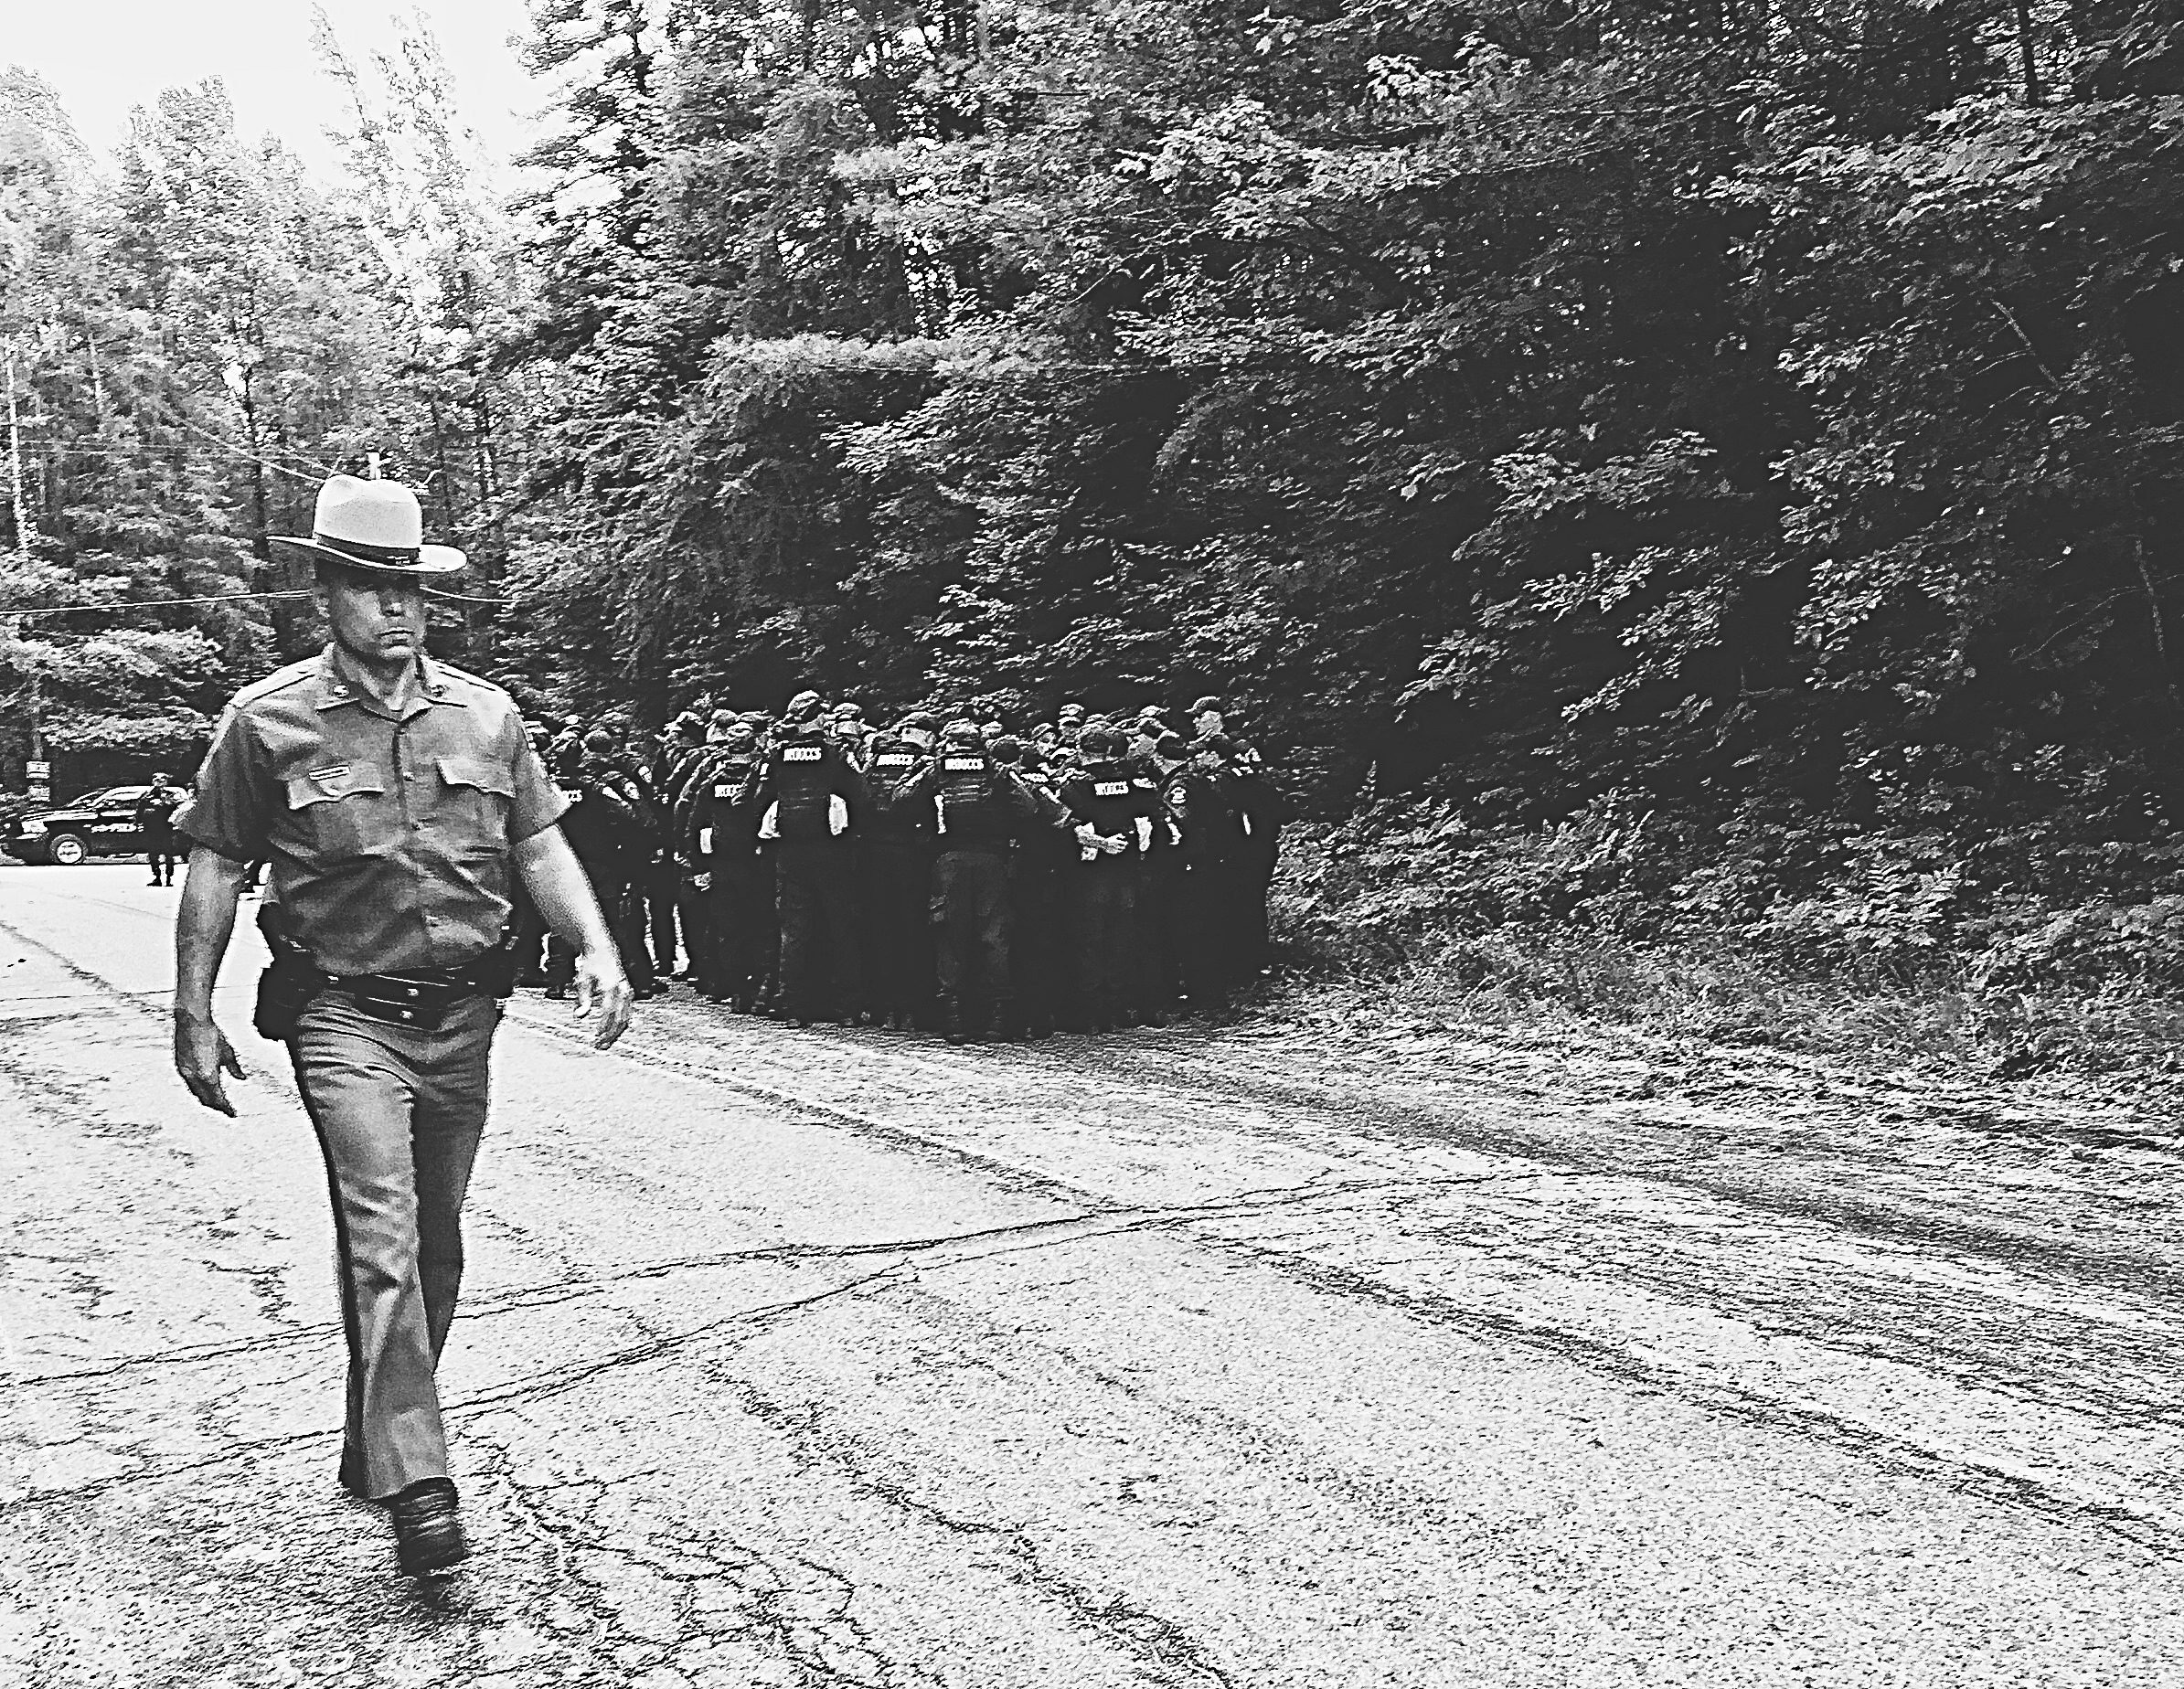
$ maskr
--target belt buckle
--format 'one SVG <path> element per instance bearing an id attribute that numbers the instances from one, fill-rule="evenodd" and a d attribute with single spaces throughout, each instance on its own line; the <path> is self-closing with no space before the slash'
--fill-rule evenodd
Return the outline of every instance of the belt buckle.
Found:
<path id="1" fill-rule="evenodd" d="M 383 978 L 351 983 L 351 997 L 364 1013 L 383 1022 L 420 1031 L 439 1029 L 453 998 L 450 991 L 421 983 Z"/>

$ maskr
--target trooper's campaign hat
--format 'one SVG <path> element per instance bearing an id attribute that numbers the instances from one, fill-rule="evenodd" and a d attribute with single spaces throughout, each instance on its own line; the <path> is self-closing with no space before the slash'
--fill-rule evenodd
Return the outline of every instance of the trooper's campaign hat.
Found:
<path id="1" fill-rule="evenodd" d="M 399 483 L 343 475 L 329 477 L 317 494 L 312 536 L 268 536 L 269 544 L 314 561 L 331 561 L 346 568 L 379 573 L 422 576 L 452 572 L 466 566 L 465 555 L 456 547 L 423 544 L 421 509 L 415 492 Z"/>

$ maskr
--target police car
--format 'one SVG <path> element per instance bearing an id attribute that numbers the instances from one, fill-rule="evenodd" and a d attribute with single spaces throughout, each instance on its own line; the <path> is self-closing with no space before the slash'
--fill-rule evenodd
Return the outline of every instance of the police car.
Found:
<path id="1" fill-rule="evenodd" d="M 151 789 L 145 784 L 118 786 L 88 795 L 59 807 L 29 811 L 16 818 L 5 841 L 6 853 L 28 863 L 76 866 L 93 856 L 140 854 L 144 840 L 137 823 L 137 804 Z"/>

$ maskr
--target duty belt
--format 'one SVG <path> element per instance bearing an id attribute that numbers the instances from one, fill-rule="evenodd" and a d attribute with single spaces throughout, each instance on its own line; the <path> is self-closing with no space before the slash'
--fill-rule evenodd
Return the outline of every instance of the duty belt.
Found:
<path id="1" fill-rule="evenodd" d="M 437 1030 L 450 1008 L 471 997 L 495 994 L 493 982 L 486 976 L 491 958 L 464 966 L 408 972 L 326 977 L 326 988 L 346 994 L 364 1014 L 389 1023 L 426 1030 Z"/>

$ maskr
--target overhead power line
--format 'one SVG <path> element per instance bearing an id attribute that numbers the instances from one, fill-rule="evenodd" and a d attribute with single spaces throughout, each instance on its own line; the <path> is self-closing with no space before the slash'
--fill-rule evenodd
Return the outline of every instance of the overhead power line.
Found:
<path id="1" fill-rule="evenodd" d="M 314 589 L 293 589 L 150 600 L 123 600 L 24 609 L 0 609 L 0 618 L 97 611 L 116 612 L 144 609 L 314 596 Z M 515 600 L 455 593 L 428 587 L 424 590 L 428 597 L 495 606 L 507 606 Z"/>

